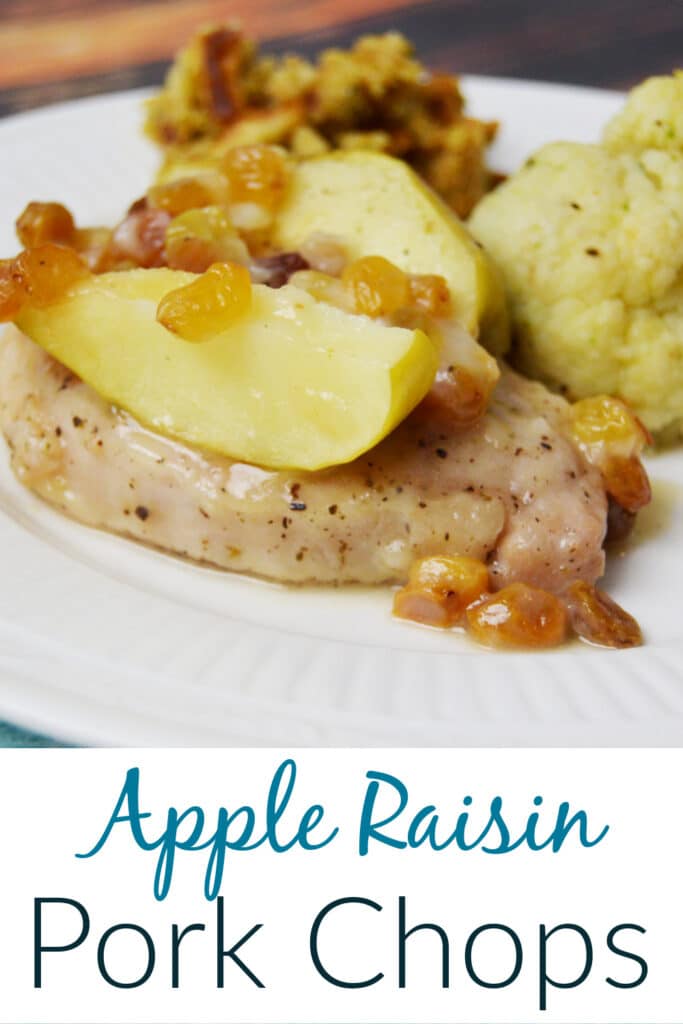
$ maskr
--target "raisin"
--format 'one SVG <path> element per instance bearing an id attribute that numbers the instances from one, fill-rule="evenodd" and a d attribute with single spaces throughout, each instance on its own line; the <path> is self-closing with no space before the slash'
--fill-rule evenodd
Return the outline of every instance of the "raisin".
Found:
<path id="1" fill-rule="evenodd" d="M 642 644 L 642 636 L 640 628 L 636 620 L 605 593 L 594 586 L 582 581 L 577 581 L 570 586 L 563 597 L 568 611 L 570 624 L 577 635 L 590 643 L 611 648 L 631 648 Z"/>

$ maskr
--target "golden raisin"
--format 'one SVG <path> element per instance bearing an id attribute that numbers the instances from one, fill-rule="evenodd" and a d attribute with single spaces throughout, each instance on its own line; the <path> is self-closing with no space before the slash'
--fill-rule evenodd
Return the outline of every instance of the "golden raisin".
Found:
<path id="1" fill-rule="evenodd" d="M 438 628 L 447 628 L 454 625 L 445 602 L 442 596 L 436 592 L 409 585 L 394 593 L 393 613 L 395 617 Z"/>
<path id="2" fill-rule="evenodd" d="M 488 570 L 482 561 L 466 556 L 431 556 L 419 560 L 411 567 L 408 585 L 396 593 L 394 601 L 394 614 L 399 617 L 435 626 L 448 627 L 454 625 L 460 621 L 468 605 L 477 600 L 488 590 L 489 584 Z"/>
<path id="3" fill-rule="evenodd" d="M 10 321 L 18 315 L 27 298 L 27 294 L 23 277 L 18 271 L 14 260 L 1 260 L 0 265 L 0 322 Z"/>
<path id="4" fill-rule="evenodd" d="M 278 206 L 284 195 L 288 179 L 288 170 L 286 158 L 282 150 L 274 146 L 261 144 L 242 146 L 229 150 L 224 160 L 224 169 L 230 185 L 230 197 L 232 203 L 253 203 L 272 210 Z"/>
<path id="5" fill-rule="evenodd" d="M 16 230 L 19 240 L 24 248 L 34 247 L 49 242 L 68 244 L 72 241 L 75 233 L 75 224 L 72 216 L 68 209 L 59 203 L 49 202 L 30 202 L 16 221 Z"/>
<path id="6" fill-rule="evenodd" d="M 207 206 L 200 209 L 189 210 L 172 219 L 166 230 L 165 249 L 167 265 L 172 268 L 203 274 L 213 263 L 222 262 L 249 263 L 249 250 L 237 234 L 226 209 L 220 206 Z"/>
<path id="7" fill-rule="evenodd" d="M 605 395 L 599 395 L 577 401 L 571 408 L 572 433 L 580 445 L 586 449 L 607 448 L 617 454 L 625 455 L 638 454 L 651 439 L 643 425 L 624 402 L 617 398 Z"/>
<path id="8" fill-rule="evenodd" d="M 373 317 L 379 317 L 389 315 L 408 305 L 410 298 L 407 275 L 391 262 L 380 256 L 366 256 L 347 265 L 342 273 L 342 280 L 349 294 L 353 309 L 358 313 Z"/>
<path id="9" fill-rule="evenodd" d="M 651 502 L 651 488 L 647 472 L 637 456 L 624 457 L 615 455 L 608 457 L 601 467 L 606 490 L 611 498 L 628 513 L 636 513 Z"/>
<path id="10" fill-rule="evenodd" d="M 487 646 L 517 648 L 540 648 L 557 646 L 565 640 L 567 629 L 567 614 L 562 603 L 555 595 L 524 583 L 513 583 L 477 604 L 470 606 L 466 613 L 468 632 L 479 642 Z"/>
<path id="11" fill-rule="evenodd" d="M 457 366 L 449 366 L 438 371 L 432 387 L 420 406 L 420 410 L 447 426 L 464 429 L 476 423 L 483 415 L 488 407 L 491 389 L 486 387 L 481 380 L 465 368 Z"/>
<path id="12" fill-rule="evenodd" d="M 481 597 L 489 589 L 489 576 L 487 567 L 482 561 L 468 556 L 431 556 L 416 561 L 411 568 L 409 576 L 410 583 L 439 593 L 448 599 L 450 609 L 459 616 L 469 604 Z"/>
<path id="13" fill-rule="evenodd" d="M 88 266 L 73 249 L 52 243 L 48 243 L 34 248 L 24 250 L 15 260 L 16 272 L 21 276 L 27 297 L 27 301 L 30 305 L 40 307 L 49 305 L 61 299 L 68 289 L 89 274 Z"/>
<path id="14" fill-rule="evenodd" d="M 642 636 L 640 628 L 636 620 L 605 593 L 597 588 L 582 581 L 577 581 L 570 586 L 564 596 L 564 601 L 568 610 L 570 624 L 576 634 L 588 642 L 601 646 L 615 648 L 629 648 L 642 645 Z"/>
<path id="15" fill-rule="evenodd" d="M 190 210 L 205 207 L 214 203 L 214 191 L 200 179 L 194 178 L 181 178 L 166 183 L 152 186 L 147 193 L 150 206 L 167 211 L 173 218 Z"/>
<path id="16" fill-rule="evenodd" d="M 410 275 L 408 279 L 410 300 L 411 305 L 432 316 L 441 317 L 449 315 L 451 307 L 451 300 L 449 288 L 445 279 L 440 275 L 424 274 L 426 275 Z"/>
<path id="17" fill-rule="evenodd" d="M 227 328 L 249 308 L 251 300 L 251 282 L 248 269 L 242 265 L 227 263 L 217 263 L 189 284 L 170 292 L 161 299 L 157 312 L 157 319 L 164 327 L 188 341 L 197 342 L 206 341 Z"/>

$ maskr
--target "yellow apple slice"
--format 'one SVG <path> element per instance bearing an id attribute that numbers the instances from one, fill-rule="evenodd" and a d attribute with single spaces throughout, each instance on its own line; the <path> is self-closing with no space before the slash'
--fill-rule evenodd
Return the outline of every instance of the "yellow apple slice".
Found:
<path id="1" fill-rule="evenodd" d="M 196 275 L 166 269 L 129 271 L 92 276 L 70 290 L 64 299 L 44 309 L 25 308 L 16 321 L 20 329 L 105 397 L 160 433 L 230 457 L 274 468 L 287 467 L 311 470 L 348 462 L 381 441 L 428 392 L 437 370 L 438 352 L 434 342 L 422 331 L 390 326 L 316 301 L 311 296 L 290 284 L 277 290 L 255 285 L 250 309 L 229 327 L 202 344 L 192 344 L 175 336 L 156 321 L 157 304 L 166 293 L 192 281 Z"/>
<path id="2" fill-rule="evenodd" d="M 316 231 L 338 236 L 351 260 L 368 255 L 381 255 L 409 273 L 442 275 L 448 281 L 456 318 L 495 355 L 503 355 L 509 344 L 509 328 L 503 288 L 498 274 L 483 250 L 455 215 L 406 163 L 383 154 L 354 151 L 332 153 L 303 162 L 294 169 L 287 197 L 275 221 L 273 243 L 280 249 L 295 250 Z"/>

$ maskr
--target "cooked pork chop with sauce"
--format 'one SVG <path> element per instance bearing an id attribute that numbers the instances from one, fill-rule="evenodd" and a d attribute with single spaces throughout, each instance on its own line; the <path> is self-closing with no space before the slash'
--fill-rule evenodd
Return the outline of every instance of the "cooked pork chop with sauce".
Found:
<path id="1" fill-rule="evenodd" d="M 489 410 L 473 427 L 447 429 L 424 404 L 377 447 L 351 464 L 313 473 L 271 471 L 191 449 L 146 429 L 108 402 L 12 327 L 0 342 L 0 424 L 11 449 L 13 470 L 21 482 L 73 518 L 220 567 L 293 583 L 404 582 L 414 559 L 431 554 L 465 554 L 486 560 L 497 587 L 519 579 L 556 592 L 578 578 L 592 583 L 603 573 L 607 502 L 600 473 L 585 460 L 568 435 L 568 404 L 504 367 Z"/>

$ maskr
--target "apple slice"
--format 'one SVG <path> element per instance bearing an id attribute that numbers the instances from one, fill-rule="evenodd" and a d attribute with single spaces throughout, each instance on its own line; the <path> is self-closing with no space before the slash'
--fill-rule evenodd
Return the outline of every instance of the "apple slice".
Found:
<path id="1" fill-rule="evenodd" d="M 274 243 L 279 249 L 296 250 L 315 231 L 337 236 L 344 245 L 350 260 L 369 255 L 382 255 L 408 273 L 442 275 L 448 282 L 456 316 L 467 330 L 495 355 L 502 355 L 509 347 L 509 327 L 503 288 L 496 269 L 456 216 L 405 162 L 382 154 L 354 151 L 333 153 L 303 162 L 295 168 L 284 204 L 280 209 L 274 227 Z"/>
<path id="2" fill-rule="evenodd" d="M 20 329 L 102 395 L 150 427 L 166 435 L 233 458 L 270 467 L 314 470 L 350 461 L 382 440 L 423 398 L 432 384 L 438 364 L 437 347 L 423 331 L 390 326 L 319 302 L 291 284 L 277 290 L 254 285 L 250 309 L 231 326 L 202 344 L 192 344 L 175 336 L 156 321 L 157 304 L 164 295 L 194 279 L 195 275 L 166 269 L 119 272 L 93 276 L 72 288 L 64 299 L 44 309 L 26 307 L 15 321 Z"/>

